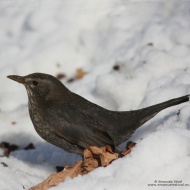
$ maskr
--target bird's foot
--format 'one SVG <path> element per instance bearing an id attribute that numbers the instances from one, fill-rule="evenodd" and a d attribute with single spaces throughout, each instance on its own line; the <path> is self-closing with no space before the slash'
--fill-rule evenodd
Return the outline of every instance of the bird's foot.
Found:
<path id="1" fill-rule="evenodd" d="M 130 153 L 132 149 L 132 148 L 137 144 L 131 141 L 129 141 L 126 146 L 126 150 L 121 153 L 121 157 L 122 157 Z"/>

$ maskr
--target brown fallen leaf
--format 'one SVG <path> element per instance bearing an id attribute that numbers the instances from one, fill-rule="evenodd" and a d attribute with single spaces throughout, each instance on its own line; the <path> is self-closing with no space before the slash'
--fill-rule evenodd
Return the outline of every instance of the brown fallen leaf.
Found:
<path id="1" fill-rule="evenodd" d="M 98 159 L 94 158 L 94 156 L 92 152 L 90 151 L 92 150 L 86 149 L 84 151 L 84 156 L 83 156 L 84 158 L 83 165 L 82 165 L 84 170 L 83 173 L 92 171 L 99 166 L 99 164 Z"/>
<path id="2" fill-rule="evenodd" d="M 106 146 L 106 147 L 99 148 L 95 146 L 91 146 L 90 149 L 92 152 L 93 153 L 99 156 L 101 162 L 101 166 L 105 166 L 104 167 L 110 164 L 112 161 L 117 159 L 118 157 L 118 153 L 113 153 L 110 146 Z"/>
<path id="3" fill-rule="evenodd" d="M 62 171 L 51 175 L 44 181 L 36 186 L 30 188 L 29 190 L 46 190 L 51 187 L 55 186 L 62 182 L 68 177 L 73 178 L 78 175 L 80 166 L 81 166 L 82 162 L 83 161 L 78 161 L 78 163 L 77 161 L 73 167 L 65 167 L 65 170 Z"/>
<path id="4" fill-rule="evenodd" d="M 150 42 L 146 45 L 149 46 L 153 46 L 155 45 L 151 42 Z"/>
<path id="5" fill-rule="evenodd" d="M 69 83 L 76 81 L 75 80 L 75 78 L 71 78 L 66 81 Z"/>
<path id="6" fill-rule="evenodd" d="M 76 77 L 75 75 L 76 79 L 80 79 L 84 77 L 85 74 L 86 76 L 87 72 L 86 72 L 82 69 L 80 68 L 76 70 Z"/>
<path id="7" fill-rule="evenodd" d="M 12 121 L 11 124 L 14 125 L 16 124 L 16 121 Z"/>
<path id="8" fill-rule="evenodd" d="M 8 142 L 1 142 L 0 144 L 0 148 L 3 149 L 3 155 L 1 156 L 9 157 L 9 154 L 13 151 L 17 150 L 18 148 L 18 146 L 13 144 L 9 144 Z"/>
<path id="9" fill-rule="evenodd" d="M 24 149 L 25 150 L 35 149 L 35 147 L 33 143 L 29 143 Z"/>
<path id="10" fill-rule="evenodd" d="M 4 167 L 8 167 L 8 165 L 6 163 L 2 162 L 1 163 Z"/>
<path id="11" fill-rule="evenodd" d="M 62 73 L 58 73 L 56 76 L 56 78 L 60 80 L 66 77 L 66 75 Z"/>
<path id="12" fill-rule="evenodd" d="M 95 146 L 92 146 L 87 149 L 84 150 L 83 161 L 81 160 L 75 163 L 76 164 L 72 167 L 68 166 L 65 166 L 65 169 L 63 171 L 50 175 L 46 180 L 39 184 L 35 186 L 30 188 L 30 190 L 46 190 L 51 187 L 55 186 L 62 182 L 64 182 L 67 177 L 73 178 L 79 175 L 84 175 L 95 169 L 99 167 L 104 167 L 108 165 L 119 157 L 118 153 L 113 152 L 110 146 L 99 148 Z M 131 143 L 130 146 L 130 148 L 128 148 L 131 152 L 131 148 L 135 145 L 135 143 Z"/>
<path id="13" fill-rule="evenodd" d="M 59 68 L 61 67 L 61 64 L 60 63 L 56 63 L 56 67 Z"/>
<path id="14" fill-rule="evenodd" d="M 117 64 L 113 66 L 113 70 L 118 71 L 120 70 L 120 66 Z"/>

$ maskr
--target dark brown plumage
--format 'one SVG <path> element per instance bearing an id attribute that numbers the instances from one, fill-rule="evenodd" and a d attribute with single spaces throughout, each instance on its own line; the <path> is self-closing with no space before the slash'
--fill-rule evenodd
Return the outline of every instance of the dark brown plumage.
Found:
<path id="1" fill-rule="evenodd" d="M 26 88 L 28 95 L 30 117 L 37 132 L 42 138 L 49 142 L 70 152 L 81 154 L 84 149 L 92 145 L 102 147 L 106 145 L 110 145 L 113 148 L 127 140 L 135 130 L 153 117 L 163 109 L 189 101 L 189 95 L 177 98 L 139 110 L 118 112 L 105 109 L 68 90 L 58 79 L 50 75 L 39 73 L 35 73 L 23 77 L 14 75 L 8 76 L 11 79 L 23 84 Z"/>

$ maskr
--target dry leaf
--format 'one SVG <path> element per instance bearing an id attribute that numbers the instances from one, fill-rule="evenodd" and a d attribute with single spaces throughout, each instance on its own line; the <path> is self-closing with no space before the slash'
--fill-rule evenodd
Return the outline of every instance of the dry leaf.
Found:
<path id="1" fill-rule="evenodd" d="M 8 142 L 1 142 L 0 144 L 0 148 L 3 149 L 3 155 L 1 156 L 9 157 L 9 154 L 13 151 L 17 150 L 18 148 L 18 146 L 13 144 L 9 144 Z"/>
<path id="2" fill-rule="evenodd" d="M 85 149 L 84 152 L 84 158 L 83 165 L 84 169 L 88 172 L 92 171 L 99 166 L 98 161 L 99 160 L 95 159 L 92 153 L 89 149 Z"/>
<path id="3" fill-rule="evenodd" d="M 58 73 L 56 76 L 57 79 L 60 80 L 66 77 L 65 74 L 62 73 Z"/>
<path id="4" fill-rule="evenodd" d="M 4 167 L 8 167 L 8 165 L 6 163 L 2 162 L 1 163 Z"/>
<path id="5" fill-rule="evenodd" d="M 25 150 L 35 149 L 35 147 L 33 143 L 29 143 L 24 149 Z"/>
<path id="6" fill-rule="evenodd" d="M 102 166 L 104 167 L 110 164 L 110 163 L 118 158 L 118 153 L 113 152 L 110 146 L 99 148 L 95 146 L 91 146 L 89 149 L 85 149 L 84 152 L 83 161 L 81 160 L 75 163 L 76 164 L 72 167 L 68 166 L 65 166 L 65 169 L 62 171 L 51 175 L 44 181 L 36 186 L 30 188 L 30 190 L 46 190 L 51 187 L 55 186 L 62 182 L 64 182 L 67 177 L 73 178 L 80 174 L 80 175 L 84 175 L 97 168 Z M 129 144 L 127 151 L 130 150 L 131 152 L 131 148 L 135 146 L 135 143 L 130 143 L 132 144 Z"/>
<path id="7" fill-rule="evenodd" d="M 93 154 L 99 155 L 100 160 L 101 162 L 101 166 L 105 166 L 109 165 L 112 161 L 117 159 L 118 158 L 118 154 L 117 153 L 113 153 L 111 149 L 111 147 L 107 146 L 102 148 L 94 147 L 96 146 L 91 146 L 90 149 L 91 150 Z"/>
<path id="8" fill-rule="evenodd" d="M 80 79 L 84 77 L 84 75 L 86 75 L 88 73 L 84 71 L 80 68 L 76 70 L 76 79 Z"/>
<path id="9" fill-rule="evenodd" d="M 120 70 L 120 66 L 116 64 L 116 65 L 113 66 L 113 69 L 117 71 Z"/>
<path id="10" fill-rule="evenodd" d="M 29 190 L 46 190 L 51 187 L 55 186 L 62 182 L 68 177 L 73 178 L 79 174 L 79 169 L 82 163 L 82 161 L 78 161 L 78 163 L 77 161 L 73 167 L 65 167 L 65 170 L 62 171 L 51 175 L 44 181 L 36 186 L 30 188 Z"/>

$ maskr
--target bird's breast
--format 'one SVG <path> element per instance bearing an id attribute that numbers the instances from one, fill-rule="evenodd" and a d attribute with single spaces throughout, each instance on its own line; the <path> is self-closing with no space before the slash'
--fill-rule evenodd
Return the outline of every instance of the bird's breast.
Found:
<path id="1" fill-rule="evenodd" d="M 47 114 L 46 116 L 45 111 L 39 104 L 39 103 L 32 101 L 34 102 L 29 101 L 28 105 L 29 107 L 29 111 L 30 117 L 34 126 L 34 127 L 36 131 L 41 137 L 45 139 L 50 138 L 51 130 L 51 129 L 48 124 L 48 122 L 46 122 L 46 120 Z"/>

